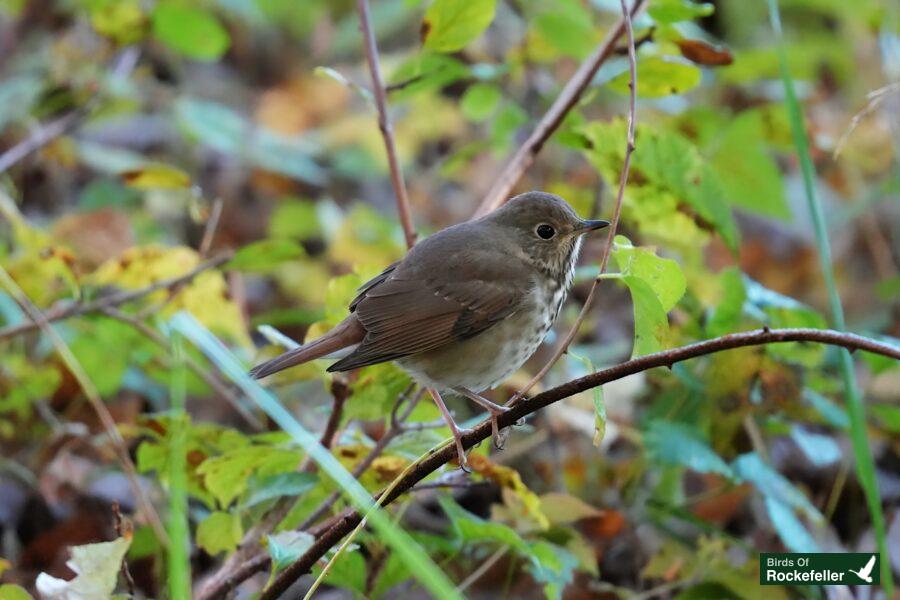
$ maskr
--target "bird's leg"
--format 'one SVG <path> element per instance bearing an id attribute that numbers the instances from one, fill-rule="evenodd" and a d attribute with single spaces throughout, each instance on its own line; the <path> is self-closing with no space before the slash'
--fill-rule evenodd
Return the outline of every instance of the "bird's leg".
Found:
<path id="1" fill-rule="evenodd" d="M 510 409 L 495 403 L 463 387 L 454 387 L 454 391 L 468 398 L 488 411 L 491 416 L 492 436 L 495 446 L 498 450 L 503 448 L 505 440 L 501 435 L 497 419 L 502 414 L 509 411 Z"/>
<path id="2" fill-rule="evenodd" d="M 465 450 L 462 443 L 461 436 L 471 430 L 459 428 L 446 406 L 438 390 L 429 386 L 427 389 L 439 409 L 453 436 L 457 451 L 460 468 L 468 472 L 468 468 Z"/>

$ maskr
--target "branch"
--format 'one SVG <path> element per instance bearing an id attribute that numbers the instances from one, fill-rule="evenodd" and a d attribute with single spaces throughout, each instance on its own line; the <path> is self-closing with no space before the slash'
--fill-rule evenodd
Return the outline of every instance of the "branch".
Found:
<path id="1" fill-rule="evenodd" d="M 364 40 L 364 50 L 372 81 L 372 89 L 378 114 L 378 124 L 383 138 L 400 219 L 404 232 L 407 248 L 412 248 L 416 240 L 416 235 L 412 221 L 408 196 L 396 150 L 392 125 L 387 112 L 387 104 L 385 87 L 380 69 L 376 42 L 370 19 L 368 0 L 358 0 L 357 4 L 360 20 L 360 27 Z"/>
<path id="2" fill-rule="evenodd" d="M 569 348 L 592 305 L 601 275 L 605 272 L 620 218 L 624 194 L 629 174 L 632 155 L 635 147 L 636 99 L 637 73 L 636 50 L 631 17 L 626 5 L 626 0 L 620 0 L 626 32 L 630 74 L 629 87 L 629 106 L 626 147 L 614 209 L 600 261 L 598 276 L 593 281 L 586 299 L 574 323 L 551 357 L 527 384 L 513 396 L 509 403 L 515 403 L 521 400 L 534 385 L 539 382 Z"/>
<path id="3" fill-rule="evenodd" d="M 256 541 L 275 527 L 286 515 L 287 511 L 294 503 L 285 503 L 284 510 L 279 516 L 277 506 L 266 516 L 261 524 L 253 528 L 244 536 L 238 549 L 202 586 L 197 596 L 198 600 L 211 600 L 223 597 L 251 576 L 268 568 L 270 561 L 268 553 L 263 551 L 253 555 L 251 550 L 257 548 Z M 391 442 L 409 428 L 405 423 L 423 394 L 424 390 L 409 399 L 414 386 L 410 385 L 397 399 L 391 413 L 391 426 L 379 440 L 369 453 L 352 471 L 352 475 L 358 479 L 386 449 Z M 334 491 L 296 528 L 317 535 L 331 526 L 331 522 L 327 520 L 318 525 L 313 525 L 327 513 L 340 498 L 340 491 Z M 411 400 L 401 415 L 396 414 L 406 399 Z M 348 509 L 340 518 L 351 513 Z M 269 518 L 274 512 L 277 518 Z"/>
<path id="4" fill-rule="evenodd" d="M 629 20 L 622 18 L 595 50 L 579 67 L 550 108 L 540 121 L 524 144 L 518 149 L 485 197 L 474 216 L 478 217 L 483 216 L 505 203 L 515 185 L 524 173 L 532 164 L 545 143 L 560 125 L 568 112 L 574 107 L 600 67 L 616 50 L 615 44 L 625 32 Z M 648 0 L 637 0 L 631 11 L 631 19 L 642 12 Z"/>
<path id="5" fill-rule="evenodd" d="M 765 329 L 731 334 L 636 358 L 568 382 L 539 394 L 527 401 L 520 403 L 498 417 L 500 428 L 509 427 L 519 420 L 551 404 L 606 383 L 658 367 L 669 367 L 678 362 L 735 348 L 786 342 L 814 342 L 843 347 L 849 350 L 862 350 L 900 360 L 900 348 L 861 336 L 832 330 L 806 329 Z M 283 572 L 261 596 L 261 600 L 274 600 L 305 573 L 360 522 L 362 517 L 357 511 L 346 513 L 320 536 L 305 554 Z M 457 456 L 455 447 L 450 443 L 419 462 L 382 498 L 376 495 L 381 506 L 389 504 L 408 491 L 417 483 Z M 492 436 L 491 422 L 488 418 L 462 437 L 463 447 L 469 448 Z"/>
<path id="6" fill-rule="evenodd" d="M 52 310 L 43 315 L 47 322 L 53 322 L 73 317 L 102 311 L 107 308 L 114 307 L 136 300 L 163 289 L 171 289 L 191 280 L 200 274 L 211 269 L 218 267 L 232 259 L 233 253 L 227 252 L 199 265 L 185 274 L 156 282 L 144 288 L 136 290 L 120 291 L 83 304 L 76 303 Z M 15 325 L 8 326 L 0 329 L 0 340 L 34 330 L 41 326 L 32 320 Z"/>

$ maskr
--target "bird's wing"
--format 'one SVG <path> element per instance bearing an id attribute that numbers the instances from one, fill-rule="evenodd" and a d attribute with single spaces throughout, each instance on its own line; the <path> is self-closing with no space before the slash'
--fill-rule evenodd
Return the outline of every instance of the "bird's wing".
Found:
<path id="1" fill-rule="evenodd" d="M 457 256 L 449 256 L 441 265 L 440 273 L 427 272 L 420 266 L 394 265 L 365 285 L 351 307 L 366 332 L 365 338 L 353 353 L 331 366 L 328 371 L 344 371 L 435 349 L 452 342 L 469 338 L 486 330 L 518 309 L 530 287 L 529 270 L 512 260 L 500 265 L 484 259 L 477 249 L 470 249 Z"/>
<path id="2" fill-rule="evenodd" d="M 866 579 L 870 575 L 876 561 L 876 556 L 873 554 L 863 569 L 858 573 L 861 578 Z"/>

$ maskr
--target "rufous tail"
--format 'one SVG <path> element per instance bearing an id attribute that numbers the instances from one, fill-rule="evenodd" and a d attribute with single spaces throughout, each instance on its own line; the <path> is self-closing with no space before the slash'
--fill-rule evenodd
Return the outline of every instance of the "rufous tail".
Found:
<path id="1" fill-rule="evenodd" d="M 254 379 L 260 379 L 288 368 L 320 358 L 362 342 L 366 332 L 355 315 L 352 314 L 320 338 L 289 351 L 275 358 L 254 367 L 249 373 Z"/>

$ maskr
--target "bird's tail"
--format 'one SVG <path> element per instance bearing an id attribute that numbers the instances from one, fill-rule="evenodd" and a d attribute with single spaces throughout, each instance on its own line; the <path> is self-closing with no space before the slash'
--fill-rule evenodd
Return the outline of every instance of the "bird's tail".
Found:
<path id="1" fill-rule="evenodd" d="M 324 357 L 362 342 L 366 332 L 356 316 L 352 314 L 320 338 L 289 351 L 275 358 L 254 367 L 249 374 L 257 380 L 294 366 L 313 360 Z"/>

